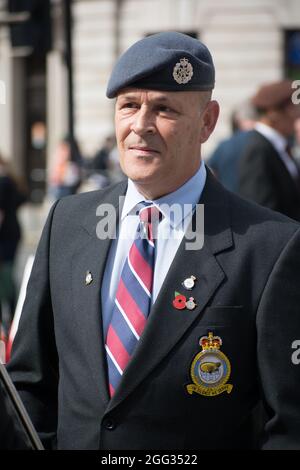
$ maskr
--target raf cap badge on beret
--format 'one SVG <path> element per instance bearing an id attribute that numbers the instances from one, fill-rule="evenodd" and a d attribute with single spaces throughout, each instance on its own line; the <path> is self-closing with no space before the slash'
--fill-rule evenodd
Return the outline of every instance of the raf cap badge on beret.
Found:
<path id="1" fill-rule="evenodd" d="M 193 68 L 192 66 L 186 58 L 180 59 L 180 62 L 176 63 L 176 64 L 173 71 L 173 76 L 176 82 L 180 84 L 184 84 L 188 83 L 191 79 L 193 75 Z"/>

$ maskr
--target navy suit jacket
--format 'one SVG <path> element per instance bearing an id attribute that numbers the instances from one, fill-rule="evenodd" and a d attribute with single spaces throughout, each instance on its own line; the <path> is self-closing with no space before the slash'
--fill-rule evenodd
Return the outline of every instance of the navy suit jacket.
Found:
<path id="1" fill-rule="evenodd" d="M 239 162 L 239 188 L 238 193 L 242 196 L 255 202 L 271 209 L 282 213 L 300 222 L 300 179 L 295 181 L 287 169 L 276 149 L 266 138 L 257 131 L 254 130 L 249 133 L 245 147 Z"/>

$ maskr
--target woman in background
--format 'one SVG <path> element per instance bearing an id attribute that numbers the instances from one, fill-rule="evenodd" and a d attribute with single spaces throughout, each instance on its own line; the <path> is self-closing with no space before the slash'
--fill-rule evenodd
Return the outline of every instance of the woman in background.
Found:
<path id="1" fill-rule="evenodd" d="M 0 323 L 2 319 L 2 308 L 4 304 L 7 306 L 9 313 L 8 323 L 5 329 L 9 328 L 10 323 L 13 315 L 16 301 L 16 291 L 13 273 L 13 269 L 17 250 L 21 237 L 21 230 L 17 215 L 17 210 L 26 200 L 26 192 L 17 181 L 10 171 L 6 162 L 0 155 Z"/>

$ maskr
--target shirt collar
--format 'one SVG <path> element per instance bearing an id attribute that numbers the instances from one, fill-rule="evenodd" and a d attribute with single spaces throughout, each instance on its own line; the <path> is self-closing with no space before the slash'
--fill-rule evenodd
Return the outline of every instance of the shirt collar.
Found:
<path id="1" fill-rule="evenodd" d="M 272 143 L 276 150 L 280 153 L 285 150 L 287 145 L 287 141 L 284 136 L 277 131 L 273 128 L 261 122 L 257 122 L 254 127 L 257 131 L 265 137 L 268 141 Z"/>
<path id="2" fill-rule="evenodd" d="M 202 161 L 198 171 L 185 183 L 175 191 L 160 198 L 153 200 L 154 205 L 159 207 L 164 217 L 168 219 L 170 225 L 176 228 L 193 210 L 200 198 L 206 181 L 206 170 L 204 162 Z M 128 185 L 121 216 L 121 221 L 129 214 L 135 213 L 134 209 L 136 208 L 137 204 L 145 200 L 144 196 L 140 194 L 132 180 L 128 179 Z M 172 204 L 178 204 L 181 206 L 181 210 L 172 210 Z"/>

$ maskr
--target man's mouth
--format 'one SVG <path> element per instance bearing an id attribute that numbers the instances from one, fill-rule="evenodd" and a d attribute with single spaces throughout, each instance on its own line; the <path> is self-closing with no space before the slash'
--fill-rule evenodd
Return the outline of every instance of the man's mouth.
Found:
<path id="1" fill-rule="evenodd" d="M 129 150 L 132 150 L 137 152 L 142 155 L 152 154 L 154 153 L 158 154 L 161 153 L 157 150 L 151 147 L 145 146 L 133 145 L 129 147 Z"/>

